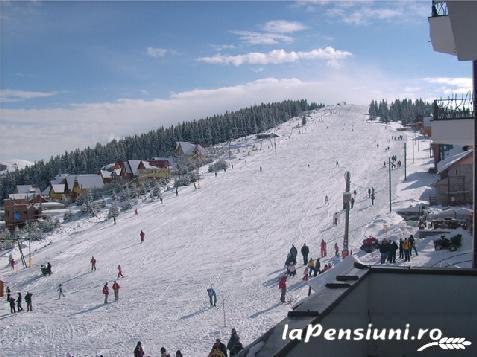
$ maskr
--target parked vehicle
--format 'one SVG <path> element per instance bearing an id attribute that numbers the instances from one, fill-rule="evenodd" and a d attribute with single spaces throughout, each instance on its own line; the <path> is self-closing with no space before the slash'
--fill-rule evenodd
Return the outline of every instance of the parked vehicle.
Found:
<path id="1" fill-rule="evenodd" d="M 456 251 L 461 245 L 462 236 L 461 234 L 457 234 L 449 239 L 442 235 L 440 239 L 435 240 L 434 243 L 435 250 L 438 250 L 447 249 L 451 251 Z"/>

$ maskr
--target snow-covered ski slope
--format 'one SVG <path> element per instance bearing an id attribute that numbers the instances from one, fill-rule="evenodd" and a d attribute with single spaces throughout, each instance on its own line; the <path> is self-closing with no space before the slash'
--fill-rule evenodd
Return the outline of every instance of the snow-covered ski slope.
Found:
<path id="1" fill-rule="evenodd" d="M 268 140 L 260 142 L 251 137 L 232 143 L 241 146 L 240 154 L 234 151 L 233 167 L 215 177 L 204 168 L 199 190 L 193 187 L 181 188 L 177 198 L 173 192 L 164 194 L 164 202 L 142 203 L 138 206 L 139 215 L 135 216 L 133 210 L 120 215 L 115 226 L 112 221 L 71 223 L 50 238 L 51 243 L 36 250 L 33 256 L 34 269 L 8 270 L 6 257 L 1 258 L 1 276 L 13 290 L 33 293 L 33 313 L 8 314 L 7 304 L 3 303 L 0 336 L 3 356 L 64 356 L 68 351 L 77 356 L 130 356 L 138 340 L 142 341 L 147 355 L 158 356 L 162 345 L 172 352 L 179 348 L 186 356 L 206 356 L 216 338 L 228 339 L 231 327 L 236 328 L 245 346 L 285 316 L 291 306 L 279 304 L 278 278 L 292 242 L 299 250 L 304 241 L 309 245 L 312 257 L 318 256 L 321 238 L 328 243 L 328 255 L 332 256 L 335 240 L 341 247 L 344 228 L 344 214 L 336 227 L 331 224 L 334 211 L 341 211 L 346 171 L 351 172 L 351 189 L 358 192 L 350 223 L 351 249 L 357 253 L 366 230 L 378 214 L 383 216 L 388 208 L 388 171 L 382 167 L 390 154 L 383 149 L 390 144 L 392 153 L 402 160 L 403 142 L 390 140 L 397 132 L 390 126 L 366 121 L 367 107 L 347 105 L 333 114 L 322 115 L 326 110 L 315 112 L 304 128 L 294 128 L 302 120 L 295 118 L 277 128 L 276 153 Z M 119 263 L 125 276 L 120 281 L 120 301 L 104 305 L 101 290 L 107 280 L 111 286 Z M 303 270 L 301 263 L 296 277 L 288 282 L 288 293 L 294 300 L 306 296 L 307 289 L 301 281 Z M 209 308 L 206 290 L 212 284 L 219 298 L 218 308 Z M 48 261 L 53 265 L 53 275 L 41 278 L 39 266 Z M 372 207 L 366 190 L 373 185 L 376 190 L 376 202 Z M 393 172 L 393 187 L 401 181 L 404 172 L 400 169 Z M 89 272 L 89 261 L 93 254 L 97 260 L 97 271 Z M 58 300 L 56 290 L 58 283 L 63 283 L 65 297 Z M 146 233 L 145 242 L 140 245 L 139 234 L 141 229 Z M 324 205 L 325 194 L 331 199 L 329 205 Z"/>

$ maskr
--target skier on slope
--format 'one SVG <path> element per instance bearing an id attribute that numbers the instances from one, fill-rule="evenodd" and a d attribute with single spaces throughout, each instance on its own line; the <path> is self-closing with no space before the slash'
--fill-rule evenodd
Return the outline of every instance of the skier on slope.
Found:
<path id="1" fill-rule="evenodd" d="M 138 210 L 139 209 L 135 208 L 135 215 L 138 215 Z"/>
<path id="2" fill-rule="evenodd" d="M 207 291 L 209 299 L 210 304 L 211 308 L 213 306 L 215 307 L 217 302 L 217 298 L 216 293 L 212 286 L 211 287 L 207 289 Z"/>
<path id="3" fill-rule="evenodd" d="M 141 229 L 140 236 L 140 242 L 142 243 L 144 242 L 145 234 Z"/>
<path id="4" fill-rule="evenodd" d="M 325 195 L 325 205 L 327 205 L 329 201 L 329 199 L 327 195 Z"/>
<path id="5" fill-rule="evenodd" d="M 327 255 L 326 247 L 326 243 L 323 238 L 320 245 L 321 251 L 321 257 L 326 257 Z"/>
<path id="6" fill-rule="evenodd" d="M 285 303 L 286 289 L 287 291 L 286 284 L 286 279 L 287 281 L 286 275 L 282 275 L 279 280 L 279 282 L 278 286 L 281 292 L 280 302 Z"/>
<path id="7" fill-rule="evenodd" d="M 91 271 L 96 271 L 96 258 L 95 260 L 94 256 L 92 256 L 90 261 L 91 265 Z"/>
<path id="8" fill-rule="evenodd" d="M 144 351 L 142 347 L 141 342 L 139 341 L 136 346 L 134 350 L 134 357 L 144 357 Z"/>
<path id="9" fill-rule="evenodd" d="M 304 243 L 301 249 L 301 251 L 303 258 L 304 265 L 307 265 L 308 261 L 309 247 Z"/>
<path id="10" fill-rule="evenodd" d="M 118 281 L 114 281 L 113 285 L 112 286 L 112 287 L 114 294 L 115 301 L 118 301 L 119 295 L 119 291 L 120 287 L 118 283 L 116 282 Z"/>
<path id="11" fill-rule="evenodd" d="M 23 311 L 23 309 L 21 305 L 22 295 L 21 297 L 21 292 L 18 292 L 17 301 L 17 310 L 18 312 Z"/>
<path id="12" fill-rule="evenodd" d="M 63 288 L 61 282 L 58 286 L 57 290 L 59 295 L 58 298 L 59 300 L 61 297 L 61 296 L 65 297 L 65 295 L 63 293 Z"/>
<path id="13" fill-rule="evenodd" d="M 102 289 L 102 293 L 104 296 L 104 304 L 107 304 L 108 302 L 109 290 L 108 283 L 106 282 L 103 287 Z"/>
<path id="14" fill-rule="evenodd" d="M 243 347 L 240 341 L 240 338 L 237 333 L 235 329 L 236 328 L 232 328 L 231 336 L 227 344 L 227 348 L 230 352 L 230 356 L 236 356 L 243 348 Z"/>
<path id="15" fill-rule="evenodd" d="M 117 277 L 119 280 L 120 276 L 121 278 L 124 277 L 122 273 L 122 270 L 120 265 L 118 265 L 117 270 L 118 268 L 118 273 Z"/>
<path id="16" fill-rule="evenodd" d="M 29 292 L 28 291 L 24 298 L 27 304 L 27 311 L 32 311 L 32 295 L 34 295 Z"/>
<path id="17" fill-rule="evenodd" d="M 9 301 L 11 313 L 15 313 L 16 312 L 15 307 L 15 299 L 14 297 L 10 297 L 8 301 Z"/>
<path id="18" fill-rule="evenodd" d="M 296 261 L 297 251 L 296 247 L 292 244 L 292 247 L 290 249 L 290 253 L 293 259 L 293 263 L 296 264 Z"/>

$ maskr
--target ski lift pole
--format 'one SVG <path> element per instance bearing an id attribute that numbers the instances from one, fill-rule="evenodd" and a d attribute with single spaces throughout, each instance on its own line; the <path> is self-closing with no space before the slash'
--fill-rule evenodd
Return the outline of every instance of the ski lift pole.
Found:
<path id="1" fill-rule="evenodd" d="M 344 196 L 344 201 L 346 214 L 345 219 L 345 230 L 343 242 L 343 246 L 342 257 L 344 258 L 348 256 L 349 254 L 348 244 L 349 230 L 349 224 L 350 202 L 350 175 L 349 171 L 346 171 L 344 177 L 345 175 L 346 185 L 346 190 Z"/>
<path id="2" fill-rule="evenodd" d="M 223 310 L 224 326 L 224 327 L 228 327 L 226 325 L 226 319 L 225 304 L 225 299 L 222 300 Z"/>

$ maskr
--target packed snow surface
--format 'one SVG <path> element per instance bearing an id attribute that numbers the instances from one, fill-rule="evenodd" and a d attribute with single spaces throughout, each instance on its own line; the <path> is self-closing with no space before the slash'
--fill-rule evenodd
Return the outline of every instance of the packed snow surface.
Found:
<path id="1" fill-rule="evenodd" d="M 217 336 L 227 343 L 231 327 L 236 328 L 245 346 L 284 317 L 291 306 L 279 304 L 278 278 L 292 243 L 299 249 L 306 241 L 312 258 L 318 256 L 321 238 L 328 243 L 328 256 L 332 256 L 335 241 L 342 247 L 344 228 L 341 197 L 345 187 L 344 171 L 351 172 L 351 190 L 357 190 L 356 202 L 350 217 L 350 247 L 356 255 L 366 234 L 407 234 L 411 231 L 396 215 L 388 215 L 388 170 L 382 166 L 390 154 L 402 159 L 404 141 L 391 140 L 391 136 L 407 135 L 391 126 L 367 121 L 367 107 L 346 106 L 334 110 L 324 109 L 312 113 L 305 127 L 297 128 L 302 119 L 295 118 L 277 128 L 276 149 L 270 139 L 259 141 L 251 136 L 232 143 L 233 167 L 215 177 L 203 167 L 200 189 L 180 188 L 178 197 L 172 192 L 164 194 L 164 204 L 158 201 L 139 204 L 137 217 L 133 209 L 120 215 L 116 224 L 104 217 L 69 223 L 40 245 L 34 245 L 33 269 L 9 270 L 7 256 L 1 258 L 1 278 L 15 292 L 33 292 L 33 312 L 10 315 L 7 303 L 2 304 L 1 356 L 64 356 L 69 351 L 75 356 L 130 356 L 138 340 L 142 342 L 147 355 L 158 356 L 163 345 L 172 353 L 179 349 L 187 356 L 206 356 Z M 419 200 L 428 183 L 416 173 L 410 183 L 402 184 L 403 168 L 392 172 L 393 201 L 404 206 Z M 408 133 L 408 174 L 418 170 L 425 171 L 429 162 L 428 141 L 422 141 L 414 163 L 409 160 L 409 151 L 414 142 Z M 126 276 L 118 280 L 121 287 L 119 301 L 103 304 L 102 287 L 106 281 L 111 286 L 116 277 L 118 263 Z M 288 279 L 288 294 L 295 301 L 306 296 L 307 289 L 302 281 L 303 267 L 298 253 L 299 267 L 296 278 Z M 210 309 L 206 289 L 212 285 L 218 294 L 218 306 Z M 39 264 L 52 263 L 53 275 L 41 277 Z M 372 185 L 376 190 L 376 202 L 372 207 L 367 190 Z M 65 298 L 58 299 L 56 290 L 59 283 L 63 284 Z M 97 260 L 97 271 L 90 272 L 90 260 L 93 255 Z M 332 223 L 333 212 L 341 212 L 337 228 Z M 383 233 L 384 225 L 393 223 L 399 228 Z M 359 259 L 375 263 L 377 258 L 370 254 Z M 425 264 L 431 258 L 423 253 L 420 264 Z M 145 231 L 145 242 L 140 244 L 139 233 Z M 324 196 L 329 195 L 330 203 L 325 205 Z M 395 192 L 398 185 L 405 194 Z"/>

